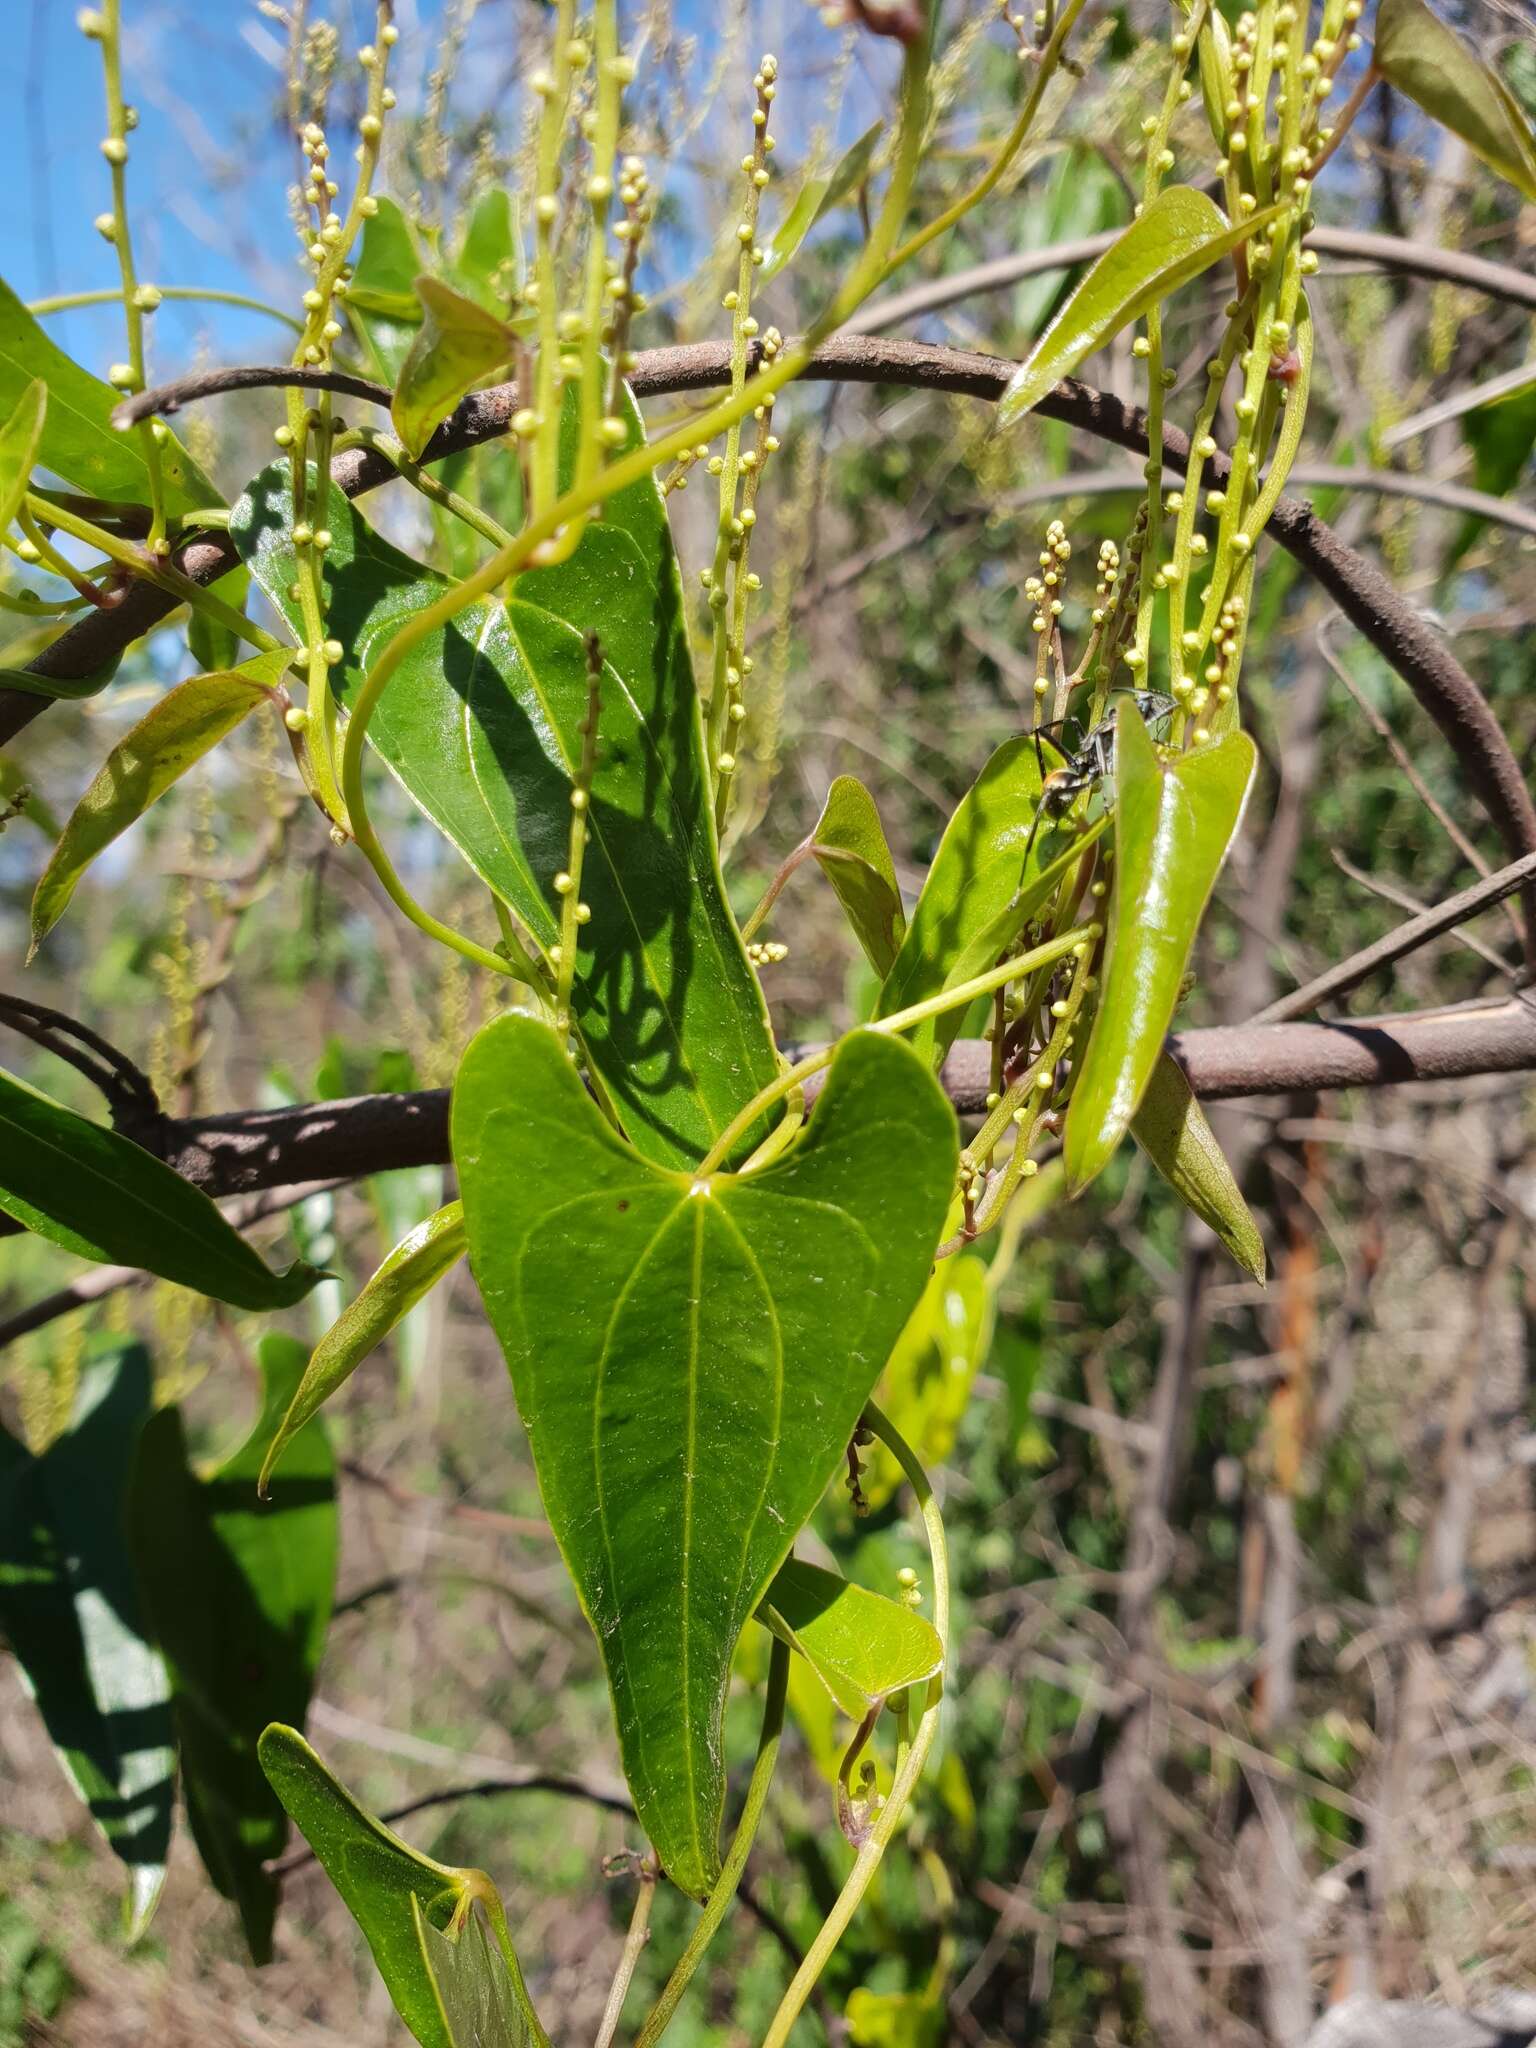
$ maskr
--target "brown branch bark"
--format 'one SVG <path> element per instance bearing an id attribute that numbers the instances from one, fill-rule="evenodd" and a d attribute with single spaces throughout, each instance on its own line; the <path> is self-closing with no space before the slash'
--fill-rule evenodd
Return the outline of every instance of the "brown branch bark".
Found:
<path id="1" fill-rule="evenodd" d="M 1515 756 L 1476 683 L 1421 616 L 1373 564 L 1350 548 L 1302 501 L 1281 497 L 1269 531 L 1322 584 L 1349 619 L 1404 679 L 1447 739 L 1464 773 L 1501 834 L 1511 858 L 1536 850 L 1536 809 Z M 818 350 L 806 374 L 809 379 L 917 386 L 997 401 L 1016 367 L 1004 358 L 857 335 L 839 335 Z M 75 625 L 31 665 L 39 676 L 84 676 L 99 668 L 175 606 L 170 595 L 141 583 L 113 611 L 96 613 Z M 1147 451 L 1146 415 L 1126 402 L 1069 378 L 1042 400 L 1040 411 L 1135 453 Z M 630 382 L 640 396 L 710 389 L 728 376 L 728 343 L 707 342 L 646 352 L 637 358 Z M 430 461 L 504 433 L 517 403 L 513 384 L 470 395 L 434 436 L 425 455 Z M 234 564 L 234 547 L 224 536 L 200 536 L 185 544 L 175 563 L 185 574 L 207 583 Z M 358 448 L 339 457 L 332 473 L 349 496 L 377 486 L 394 473 L 383 456 Z M 0 743 L 15 735 L 48 701 L 17 690 L 0 692 Z M 142 402 L 162 410 L 183 402 L 186 392 L 213 389 L 212 376 L 147 394 Z M 1165 458 L 1177 470 L 1188 463 L 1188 436 L 1170 427 L 1164 436 Z M 1528 932 L 1536 942 L 1536 891 L 1523 896 Z M 1219 456 L 1208 467 L 1213 483 L 1225 484 L 1228 466 Z M 292 372 L 276 368 L 267 373 L 274 385 L 288 381 Z M 239 372 L 247 385 L 260 373 Z"/>
<path id="2" fill-rule="evenodd" d="M 1304 1089 L 1323 1090 L 1536 1069 L 1536 1004 L 1514 999 L 1504 1003 L 1352 1022 L 1209 1028 L 1176 1033 L 1169 1042 L 1199 1096 L 1210 1101 Z M 162 1155 L 182 1175 L 214 1196 L 262 1187 L 448 1162 L 448 1093 L 441 1089 L 405 1094 L 380 1094 L 305 1105 L 166 1121 L 160 1131 Z M 958 1042 L 942 1069 L 946 1093 L 962 1114 L 983 1110 L 990 1085 L 990 1048 L 981 1040 Z"/>

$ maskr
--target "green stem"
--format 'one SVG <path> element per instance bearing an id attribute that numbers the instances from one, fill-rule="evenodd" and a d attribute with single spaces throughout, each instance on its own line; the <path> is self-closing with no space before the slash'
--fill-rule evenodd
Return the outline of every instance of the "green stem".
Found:
<path id="1" fill-rule="evenodd" d="M 126 171 L 129 129 L 121 75 L 121 0 L 105 0 L 100 37 L 107 98 L 108 132 L 105 148 L 111 170 L 113 229 L 112 239 L 118 254 L 132 390 L 138 393 L 146 388 L 143 313 L 136 276 L 126 198 Z M 159 446 L 155 423 L 146 419 L 138 429 L 144 452 L 151 504 L 151 524 L 147 544 L 152 555 L 165 553 L 165 510 Z"/>
<path id="2" fill-rule="evenodd" d="M 805 2003 L 852 1918 L 906 1812 L 938 1732 L 949 1647 L 949 1585 L 947 1549 L 942 1519 L 925 1472 L 907 1442 L 872 1401 L 864 1410 L 864 1422 L 895 1456 L 918 1499 L 924 1522 L 934 1577 L 934 1626 L 940 1638 L 944 1662 L 929 1685 L 926 1703 L 908 1753 L 897 1771 L 892 1788 L 834 1904 L 788 1988 L 764 2038 L 763 2048 L 783 2048 Z"/>
<path id="3" fill-rule="evenodd" d="M 634 2048 L 654 2048 L 671 2019 L 736 1894 L 758 1829 L 777 1760 L 783 1723 L 790 1654 L 788 1646 L 776 1637 L 772 1639 L 762 1727 L 756 1759 L 741 1815 L 720 1875 L 684 1950 L 639 2035 Z"/>
<path id="4" fill-rule="evenodd" d="M 657 1885 L 658 1873 L 654 1863 L 648 1859 L 641 1866 L 638 1893 L 629 1928 L 593 2048 L 611 2048 L 622 2014 L 624 2002 L 640 1956 L 648 1939 L 648 1924 Z"/>
<path id="5" fill-rule="evenodd" d="M 353 447 L 364 447 L 382 456 L 403 479 L 430 501 L 466 524 L 497 548 L 504 549 L 513 544 L 514 536 L 474 503 L 448 487 L 411 458 L 400 443 L 380 430 L 364 427 L 350 430 L 334 439 L 333 456 Z"/>
<path id="6" fill-rule="evenodd" d="M 1092 941 L 1100 935 L 1100 926 L 1090 924 L 1070 931 L 965 982 L 889 1016 L 859 1028 L 883 1035 L 893 1035 L 967 1003 L 1070 953 L 1079 941 Z M 717 1169 L 738 1140 L 765 1112 L 813 1074 L 832 1064 L 840 1041 L 800 1060 L 760 1091 L 725 1128 L 695 1171 L 700 1180 Z"/>
<path id="7" fill-rule="evenodd" d="M 195 287 L 162 286 L 157 288 L 162 299 L 223 304 L 257 312 L 279 321 L 297 332 L 302 332 L 302 324 L 292 316 L 257 299 L 233 292 Z M 121 300 L 121 289 L 103 288 L 36 299 L 27 303 L 26 310 L 35 318 Z"/>

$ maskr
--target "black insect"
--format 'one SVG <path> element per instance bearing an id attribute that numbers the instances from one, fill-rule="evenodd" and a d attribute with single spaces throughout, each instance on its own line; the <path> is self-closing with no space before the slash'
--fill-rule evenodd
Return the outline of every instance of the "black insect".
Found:
<path id="1" fill-rule="evenodd" d="M 1081 795 L 1102 783 L 1112 771 L 1115 725 L 1112 715 L 1088 729 L 1072 714 L 1034 729 L 1037 759 L 1041 775 L 1041 797 L 1024 855 L 1025 867 L 1043 822 L 1057 822 L 1066 816 Z M 1131 699 L 1149 725 L 1167 718 L 1177 707 L 1175 699 L 1146 689 L 1113 692 Z M 1042 738 L 1055 735 L 1064 758 L 1060 766 L 1047 770 L 1041 744 Z"/>

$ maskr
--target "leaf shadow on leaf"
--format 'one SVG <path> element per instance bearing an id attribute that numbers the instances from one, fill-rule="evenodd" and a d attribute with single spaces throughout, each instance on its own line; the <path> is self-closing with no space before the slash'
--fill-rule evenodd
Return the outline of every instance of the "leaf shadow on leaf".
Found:
<path id="1" fill-rule="evenodd" d="M 572 740 L 587 709 L 587 674 L 582 629 L 599 630 L 605 653 L 599 757 L 587 815 L 590 835 L 581 891 L 593 914 L 582 932 L 576 991 L 576 1015 L 598 1058 L 630 1135 L 648 1156 L 699 1157 L 699 1133 L 679 1126 L 671 1110 L 697 1092 L 699 1077 L 682 1040 L 694 985 L 713 965 L 699 954 L 692 912 L 696 836 L 708 830 L 689 670 L 669 655 L 684 631 L 674 579 L 659 578 L 644 630 L 636 632 L 633 590 L 645 571 L 636 543 L 622 529 L 596 526 L 583 539 L 580 591 L 560 582 L 558 569 L 522 577 L 509 604 L 468 609 L 443 633 L 442 681 L 462 708 L 463 733 L 485 808 L 494 819 L 507 876 L 501 891 L 546 948 L 559 940 L 560 911 L 552 880 L 568 863 Z M 381 640 L 381 599 L 400 578 L 402 560 L 386 545 L 327 562 L 327 630 L 350 654 L 332 680 L 344 705 Z M 369 735 L 396 776 L 421 743 L 405 725 L 413 678 L 404 669 L 380 698 Z M 281 495 L 257 495 L 242 546 L 250 554 L 286 539 Z M 627 612 L 611 647 L 603 634 L 603 589 L 627 585 Z M 624 678 L 644 673 L 664 678 L 663 693 L 648 719 Z M 454 840 L 483 874 L 485 854 Z M 636 1137 L 637 1119 L 656 1136 Z"/>

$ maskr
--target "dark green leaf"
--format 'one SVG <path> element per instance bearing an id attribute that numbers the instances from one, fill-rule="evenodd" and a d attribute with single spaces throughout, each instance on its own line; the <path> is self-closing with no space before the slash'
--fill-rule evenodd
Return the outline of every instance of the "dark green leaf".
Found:
<path id="1" fill-rule="evenodd" d="M 888 1695 L 933 1677 L 943 1666 L 942 1646 L 936 1630 L 920 1613 L 793 1556 L 782 1566 L 770 1584 L 759 1611 L 764 1624 L 806 1659 L 843 1713 L 856 1720 Z"/>
<path id="2" fill-rule="evenodd" d="M 859 943 L 877 974 L 889 974 L 905 931 L 905 919 L 894 866 L 873 797 L 859 780 L 846 774 L 834 780 L 810 840 L 810 849 L 836 893 Z"/>
<path id="3" fill-rule="evenodd" d="M 1389 83 L 1463 141 L 1477 156 L 1530 200 L 1536 200 L 1536 138 L 1521 107 L 1497 73 L 1422 0 L 1380 0 L 1375 36 L 1374 63 Z"/>
<path id="4" fill-rule="evenodd" d="M 1074 828 L 1037 822 L 1043 778 L 1064 763 L 1050 741 L 1030 735 L 1007 740 L 993 754 L 951 818 L 932 863 L 899 952 L 882 988 L 876 1015 L 884 1017 L 957 986 L 998 962 L 1083 848 Z M 915 1049 L 938 1062 L 960 1031 L 964 1013 L 959 1009 L 919 1026 L 908 1038 Z"/>
<path id="5" fill-rule="evenodd" d="M 893 1343 L 922 1289 L 952 1191 L 957 1154 L 954 1120 L 935 1083 L 905 1045 L 866 1031 L 843 1042 L 806 1133 L 772 1164 L 745 1178 L 720 1172 L 703 1181 L 649 1164 L 613 1135 L 547 1026 L 509 1014 L 483 1029 L 465 1054 L 454 1095 L 451 1126 L 474 1273 L 506 1355 L 549 1516 L 599 1640 L 614 1697 L 624 1764 L 640 1818 L 674 1882 L 700 1896 L 718 1874 L 718 1831 L 725 1783 L 721 1717 L 735 1642 L 834 1470 Z"/>
<path id="6" fill-rule="evenodd" d="M 1130 1128 L 1156 1169 L 1187 1205 L 1215 1233 L 1241 1267 L 1262 1284 L 1267 1274 L 1264 1240 L 1201 1107 L 1178 1063 L 1165 1051 L 1160 1054 Z"/>
<path id="7" fill-rule="evenodd" d="M 500 1900 L 482 1871 L 443 1865 L 416 1851 L 362 1809 L 294 1729 L 274 1723 L 260 1737 L 259 1757 L 269 1782 L 314 1852 L 363 1933 L 398 2013 L 424 2048 L 463 2048 L 453 2038 L 417 1929 L 419 1924 L 443 1931 L 480 1899 L 495 1919 L 501 1918 Z M 542 2045 L 543 2035 L 533 2020 L 532 2037 Z"/>
<path id="8" fill-rule="evenodd" d="M 1194 188 L 1178 186 L 1164 190 L 1089 269 L 1013 377 L 998 407 L 998 424 L 1004 428 L 1025 416 L 1060 379 L 1071 374 L 1090 354 L 1185 283 L 1206 270 L 1281 214 L 1277 207 L 1262 211 L 1232 226 L 1207 196 Z"/>
<path id="9" fill-rule="evenodd" d="M 1098 1008 L 1073 1090 L 1063 1142 L 1069 1184 L 1075 1193 L 1095 1178 L 1121 1141 L 1153 1075 L 1175 1009 L 1196 931 L 1242 812 L 1257 758 L 1252 741 L 1240 731 L 1165 761 L 1158 752 L 1133 701 L 1127 697 L 1119 707 L 1115 746 L 1116 803 L 1111 922 Z"/>
<path id="10" fill-rule="evenodd" d="M 43 675 L 24 668 L 0 668 L 0 688 L 21 691 L 54 700 L 81 700 L 97 694 L 111 682 L 121 662 L 121 654 L 115 654 L 86 676 L 63 678 Z"/>
<path id="11" fill-rule="evenodd" d="M 637 1148 L 668 1164 L 689 1165 L 778 1069 L 763 998 L 723 896 L 678 572 L 659 491 L 650 477 L 612 497 L 567 564 L 520 577 L 512 604 L 473 606 L 403 662 L 370 723 L 369 739 L 419 805 L 545 948 L 560 935 L 554 879 L 568 859 L 570 792 L 588 700 L 584 632 L 598 630 L 607 662 L 582 893 L 592 907 L 578 959 L 574 1008 L 585 1045 Z M 404 620 L 441 595 L 447 583 L 384 542 L 338 492 L 327 514 L 334 541 L 325 558 L 329 628 L 346 652 L 332 679 L 343 702 L 351 699 L 371 658 Z M 287 466 L 277 464 L 259 478 L 233 514 L 232 532 L 263 588 L 297 625 Z M 624 403 L 633 445 L 642 431 L 631 401 Z M 761 1129 L 743 1141 L 742 1158 L 761 1139 Z"/>
<path id="12" fill-rule="evenodd" d="M 472 1907 L 459 1932 L 442 1933 L 424 1917 L 418 1900 L 412 1896 L 413 1917 L 424 1968 L 436 1996 L 439 2012 L 451 2048 L 529 2048 L 546 2040 L 533 2012 L 510 1944 L 503 1954 L 494 1948 L 479 1912 Z"/>
<path id="13" fill-rule="evenodd" d="M 8 531 L 20 508 L 38 453 L 46 419 L 47 390 L 40 380 L 34 380 L 21 391 L 0 434 L 0 534 Z"/>
<path id="14" fill-rule="evenodd" d="M 408 1233 L 389 1253 L 357 1298 L 341 1314 L 309 1358 L 267 1450 L 258 1481 L 263 1494 L 289 1444 L 358 1365 L 464 1254 L 463 1206 L 456 1201 L 445 1206 Z"/>
<path id="15" fill-rule="evenodd" d="M 118 432 L 109 421 L 121 395 L 88 373 L 57 348 L 9 287 L 0 279 L 0 414 L 12 414 L 32 381 L 40 379 L 48 389 L 47 413 L 35 458 L 38 463 L 89 495 L 147 506 L 151 496 L 141 434 Z M 166 510 L 172 514 L 223 503 L 219 493 L 168 429 L 159 449 Z"/>
<path id="16" fill-rule="evenodd" d="M 88 865 L 199 760 L 271 694 L 292 656 L 289 650 L 257 655 L 233 669 L 194 677 L 172 688 L 110 752 L 106 762 L 75 808 L 33 895 L 30 957 L 64 911 Z"/>
<path id="17" fill-rule="evenodd" d="M 866 182 L 874 151 L 885 132 L 884 120 L 875 123 L 851 145 L 835 166 L 825 174 L 814 171 L 806 176 L 797 196 L 767 244 L 759 282 L 766 283 L 787 265 L 811 229 L 852 195 Z"/>
<path id="18" fill-rule="evenodd" d="M 428 276 L 419 276 L 414 283 L 425 316 L 400 370 L 391 408 L 392 424 L 411 457 L 420 456 L 437 425 L 450 413 L 466 393 L 509 359 L 513 339 L 503 322 L 476 302 Z"/>
<path id="19" fill-rule="evenodd" d="M 131 1938 L 143 1932 L 159 1895 L 170 1837 L 174 1783 L 170 1689 L 163 1662 L 150 1641 L 128 1562 L 125 1503 L 135 1447 L 150 1404 L 151 1364 L 142 1346 L 128 1345 L 84 1368 L 71 1427 L 38 1459 L 0 1429 L 0 1626 L 67 1774 L 129 1876 L 127 1916 Z"/>
<path id="20" fill-rule="evenodd" d="M 202 1193 L 132 1141 L 76 1115 L 12 1075 L 0 1070 L 0 1208 L 29 1229 L 86 1259 L 140 1268 L 241 1308 L 265 1310 L 292 1306 L 321 1276 L 301 1262 L 275 1275 Z"/>
<path id="21" fill-rule="evenodd" d="M 276 1333 L 263 1339 L 258 1355 L 263 1381 L 262 1410 L 245 1443 L 205 1478 L 190 1469 L 180 1411 L 162 1408 L 144 1430 L 133 1494 L 134 1552 L 145 1600 L 171 1676 L 184 1795 L 201 1858 L 219 1891 L 237 1904 L 254 1962 L 268 1961 L 279 1886 L 263 1866 L 282 1852 L 288 1833 L 287 1816 L 257 1761 L 257 1739 L 273 1719 L 304 1723 L 330 1620 L 337 1546 L 334 1460 L 320 1424 L 299 1431 L 267 1506 L 258 1503 L 256 1483 L 263 1450 L 293 1394 L 307 1359 L 304 1345 Z"/>

